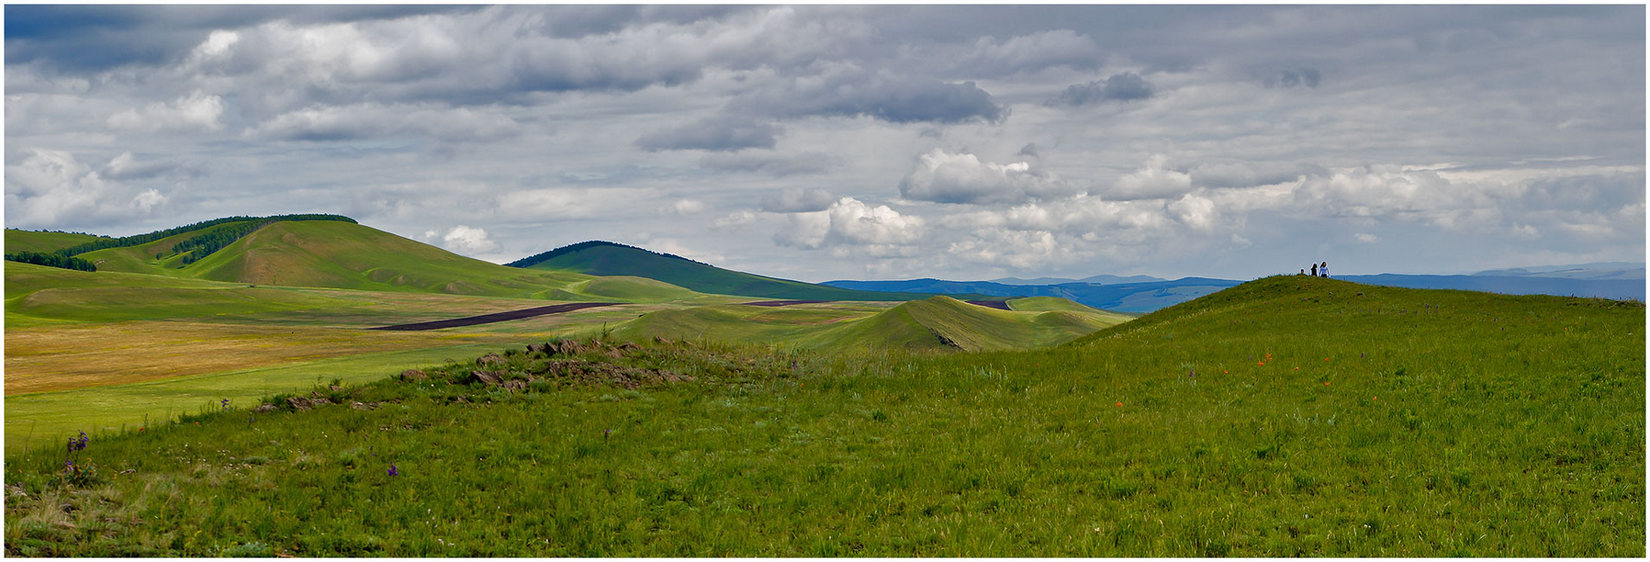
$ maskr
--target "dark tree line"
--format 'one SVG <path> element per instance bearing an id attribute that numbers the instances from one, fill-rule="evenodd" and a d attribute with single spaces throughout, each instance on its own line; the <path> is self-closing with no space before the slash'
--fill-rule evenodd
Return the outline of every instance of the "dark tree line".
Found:
<path id="1" fill-rule="evenodd" d="M 86 271 L 96 271 L 95 265 L 86 260 L 71 256 L 65 256 L 54 253 L 48 253 L 27 251 L 8 253 L 3 257 L 7 260 L 59 268 Z"/>

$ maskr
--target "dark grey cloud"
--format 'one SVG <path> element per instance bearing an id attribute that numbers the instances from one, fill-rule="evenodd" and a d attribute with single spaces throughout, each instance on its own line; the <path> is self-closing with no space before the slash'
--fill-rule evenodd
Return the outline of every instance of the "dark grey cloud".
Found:
<path id="1" fill-rule="evenodd" d="M 1315 68 L 1303 67 L 1302 68 L 1288 69 L 1281 70 L 1275 73 L 1266 75 L 1262 80 L 1266 87 L 1292 88 L 1296 87 L 1317 88 L 1321 80 L 1321 72 Z"/>
<path id="2" fill-rule="evenodd" d="M 725 172 L 740 172 L 761 173 L 779 177 L 820 174 L 825 173 L 841 165 L 841 159 L 821 152 L 806 152 L 792 156 L 753 151 L 710 153 L 702 157 L 699 162 L 700 167 L 709 170 Z"/>
<path id="3" fill-rule="evenodd" d="M 798 213 L 822 211 L 827 209 L 839 198 L 834 194 L 824 189 L 788 187 L 775 193 L 771 193 L 761 198 L 760 207 L 763 211 L 778 213 Z"/>
<path id="4" fill-rule="evenodd" d="M 1131 72 L 1125 72 L 1110 76 L 1106 79 L 1068 86 L 1064 91 L 1044 103 L 1052 107 L 1058 106 L 1077 107 L 1108 101 L 1137 101 L 1151 98 L 1155 92 L 1155 87 L 1138 74 Z"/>
<path id="5" fill-rule="evenodd" d="M 112 160 L 98 171 L 100 177 L 111 180 L 122 181 L 130 181 L 156 179 L 199 179 L 207 174 L 206 168 L 198 163 L 157 160 L 151 155 L 135 156 L 131 153 L 123 153 Z"/>
<path id="6" fill-rule="evenodd" d="M 780 127 L 743 116 L 720 114 L 687 125 L 643 135 L 635 141 L 635 146 L 651 152 L 670 150 L 734 151 L 749 148 L 774 148 L 776 137 L 781 131 Z"/>
<path id="7" fill-rule="evenodd" d="M 6 65 L 35 62 L 50 72 L 100 71 L 126 65 L 157 65 L 182 59 L 213 30 L 243 27 L 276 20 L 305 24 L 329 22 L 342 23 L 440 13 L 459 13 L 477 10 L 479 6 L 394 5 L 312 6 L 208 6 L 72 5 L 25 5 L 9 4 L 5 6 Z M 96 44 L 88 44 L 87 37 L 96 37 Z"/>

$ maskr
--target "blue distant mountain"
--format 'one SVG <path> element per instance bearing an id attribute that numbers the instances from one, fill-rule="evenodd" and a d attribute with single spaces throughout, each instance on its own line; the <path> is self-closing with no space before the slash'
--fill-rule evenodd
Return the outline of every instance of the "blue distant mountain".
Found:
<path id="1" fill-rule="evenodd" d="M 950 281 L 929 278 L 891 281 L 830 281 L 821 284 L 848 289 L 935 294 L 974 294 L 1007 297 L 1051 296 L 1064 298 L 1100 309 L 1132 313 L 1147 313 L 1206 295 L 1243 282 L 1237 280 L 1191 277 L 1173 280 L 1164 280 L 1143 276 L 1130 277 L 1096 276 L 1087 279 L 1120 279 L 1126 281 L 1105 283 L 1067 280 L 1059 278 L 1019 279 L 1012 278 L 993 281 Z M 1339 279 L 1361 283 L 1410 288 L 1471 290 L 1507 294 L 1540 294 L 1644 301 L 1646 294 L 1644 264 L 1602 263 L 1567 266 L 1495 270 L 1469 275 L 1412 275 L 1392 274 L 1335 276 Z M 1035 281 L 1057 281 L 1039 284 Z"/>
<path id="2" fill-rule="evenodd" d="M 1472 290 L 1508 294 L 1537 294 L 1615 299 L 1620 300 L 1645 300 L 1646 282 L 1642 277 L 1635 279 L 1598 279 L 1530 276 L 1470 275 L 1416 275 L 1380 274 L 1371 275 L 1337 276 L 1337 278 L 1360 283 L 1411 288 Z"/>
<path id="3" fill-rule="evenodd" d="M 1120 312 L 1145 313 L 1200 297 L 1241 283 L 1242 281 L 1188 277 L 1177 280 L 1110 284 L 1077 282 L 1040 285 L 1016 285 L 987 281 L 950 281 L 934 279 L 921 279 L 897 281 L 830 281 L 821 284 L 848 289 L 943 294 L 969 293 L 1009 297 L 1051 296 L 1064 298 L 1093 307 Z"/>
<path id="4" fill-rule="evenodd" d="M 1124 276 L 1106 275 L 1102 274 L 1080 279 L 1045 277 L 1031 279 L 1011 278 L 994 279 L 993 282 L 1009 285 L 1048 285 L 1074 283 L 1084 283 L 1107 284 L 1156 282 L 1169 281 L 1166 279 L 1143 275 Z"/>

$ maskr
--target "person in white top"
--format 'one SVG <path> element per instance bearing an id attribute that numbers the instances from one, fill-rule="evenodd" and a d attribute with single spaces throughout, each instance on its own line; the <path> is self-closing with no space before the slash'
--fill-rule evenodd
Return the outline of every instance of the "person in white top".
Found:
<path id="1" fill-rule="evenodd" d="M 1318 268 L 1320 276 L 1325 278 L 1329 277 L 1327 266 L 1327 262 L 1322 262 Z"/>

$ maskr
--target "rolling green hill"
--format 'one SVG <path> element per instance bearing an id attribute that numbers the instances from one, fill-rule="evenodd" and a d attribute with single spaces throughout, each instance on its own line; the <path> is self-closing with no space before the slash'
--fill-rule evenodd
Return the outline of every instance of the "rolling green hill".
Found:
<path id="1" fill-rule="evenodd" d="M 854 309 L 837 304 L 805 305 L 772 308 L 743 305 L 723 305 L 651 312 L 615 328 L 614 336 L 640 340 L 656 337 L 736 343 L 756 343 L 825 350 L 900 349 L 919 351 L 971 351 L 1037 348 L 1058 344 L 1126 320 L 1126 316 L 1098 311 L 1075 304 L 1040 303 L 1050 310 L 1030 311 L 1006 311 L 974 305 L 943 296 L 902 303 L 889 308 L 869 307 Z"/>
<path id="2" fill-rule="evenodd" d="M 1263 279 L 1163 310 L 1053 349 L 944 354 L 862 350 L 839 354 L 682 342 L 563 342 L 440 365 L 369 385 L 270 397 L 271 412 L 237 403 L 141 433 L 92 436 L 86 450 L 65 452 L 61 434 L 51 447 L 7 458 L 6 552 L 22 556 L 689 556 L 1454 557 L 1642 557 L 1645 553 L 1645 309 L 1642 303 L 1377 287 L 1289 275 Z M 939 300 L 887 308 L 886 324 L 911 328 L 932 315 L 965 324 L 957 304 Z"/>
<path id="3" fill-rule="evenodd" d="M 562 271 L 521 270 L 473 259 L 352 222 L 338 221 L 279 221 L 257 228 L 209 255 L 194 257 L 192 263 L 174 249 L 178 244 L 222 230 L 244 229 L 248 223 L 231 221 L 133 246 L 100 249 L 78 255 L 97 264 L 100 271 L 113 271 L 253 284 L 531 298 L 566 299 L 610 298 L 620 294 L 634 294 L 647 299 L 692 298 L 694 293 L 646 279 L 605 279 L 592 285 L 592 276 Z M 593 287 L 594 293 L 584 293 L 579 287 Z"/>
<path id="4" fill-rule="evenodd" d="M 6 253 L 11 253 L 28 251 L 33 252 L 51 252 L 95 241 L 105 237 L 90 234 L 44 231 L 32 231 L 7 228 L 4 232 L 4 249 Z"/>
<path id="5" fill-rule="evenodd" d="M 566 271 L 605 276 L 625 275 L 650 278 L 703 293 L 750 296 L 777 299 L 873 301 L 902 301 L 929 298 L 926 294 L 851 290 L 763 276 L 728 270 L 677 256 L 604 241 L 587 241 L 556 249 L 507 264 L 512 267 L 540 270 Z"/>

